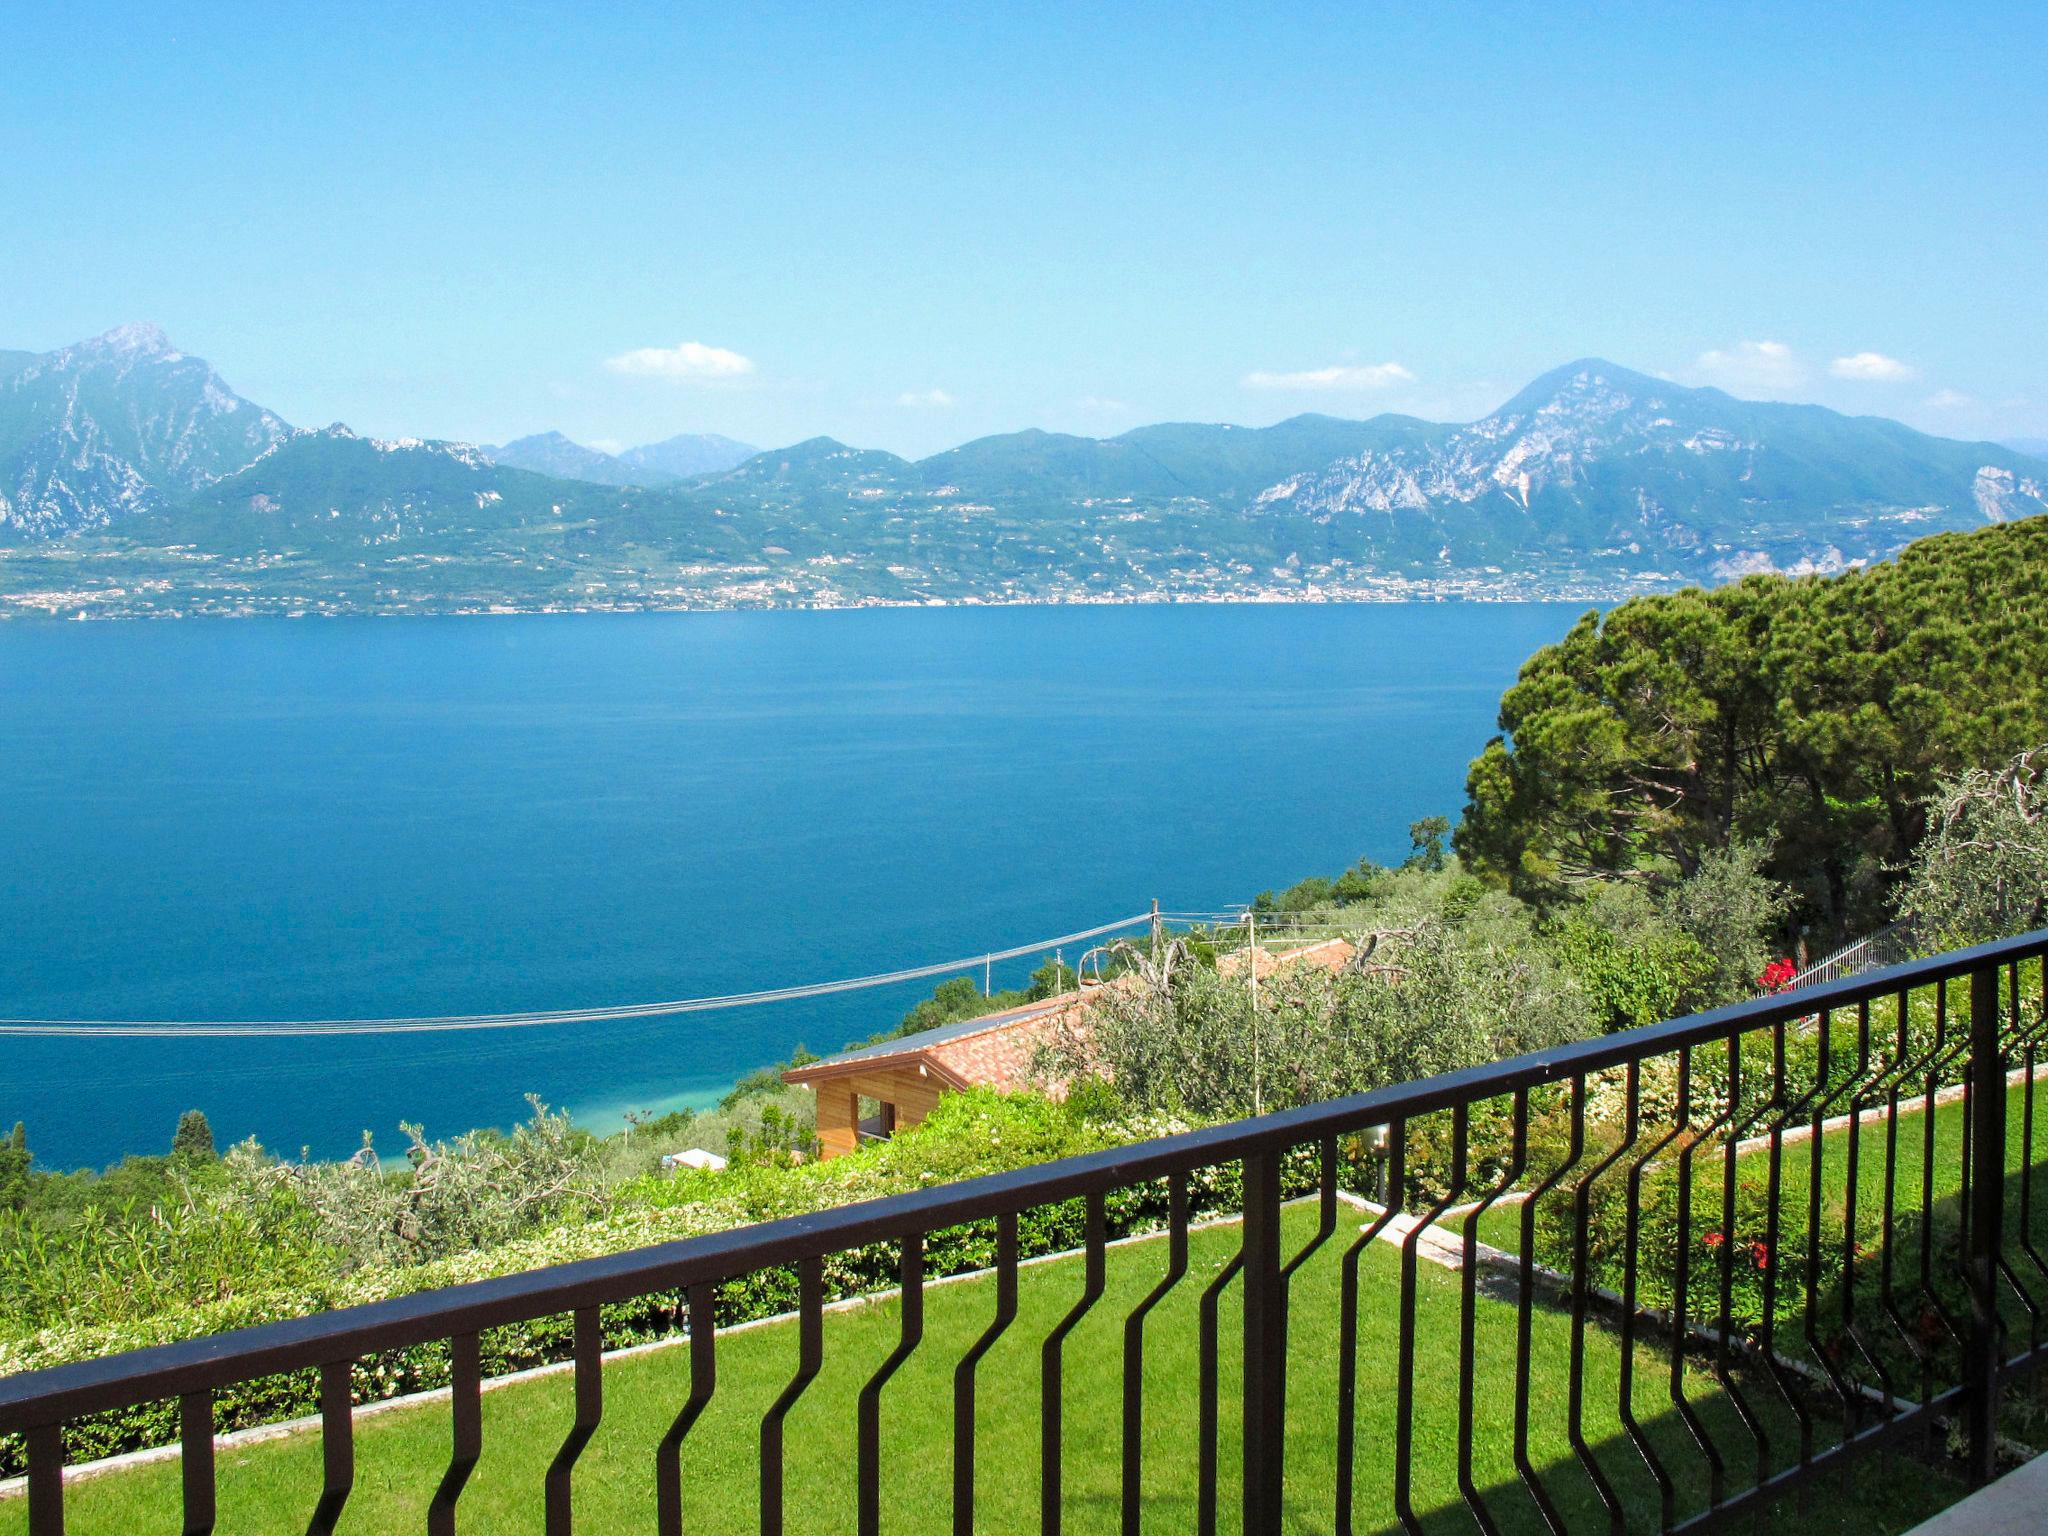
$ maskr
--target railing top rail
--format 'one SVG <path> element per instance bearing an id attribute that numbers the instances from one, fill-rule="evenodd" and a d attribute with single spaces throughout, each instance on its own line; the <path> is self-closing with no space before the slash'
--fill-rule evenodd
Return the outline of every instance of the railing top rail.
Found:
<path id="1" fill-rule="evenodd" d="M 737 1277 L 757 1270 L 1042 1206 L 1532 1088 L 1977 972 L 1991 966 L 2048 955 L 2048 928 L 1999 941 L 1387 1088 L 1048 1163 L 780 1220 L 0 1378 L 0 1433 L 15 1432 L 86 1414 L 452 1337 L 547 1315 Z"/>

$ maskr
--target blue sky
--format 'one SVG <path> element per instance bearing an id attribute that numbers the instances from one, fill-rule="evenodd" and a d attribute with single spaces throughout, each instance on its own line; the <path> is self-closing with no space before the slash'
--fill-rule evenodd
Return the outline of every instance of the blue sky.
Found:
<path id="1" fill-rule="evenodd" d="M 700 429 L 773 445 L 818 433 L 914 453 L 1026 424 L 1104 435 L 1161 418 L 1269 422 L 1302 410 L 1471 418 L 1550 366 L 1586 354 L 1747 395 L 1810 399 L 1959 436 L 2048 437 L 2048 7 L 1856 6 L 1400 6 L 700 7 L 320 6 L 9 7 L 0 120 L 0 346 L 47 349 L 135 318 L 156 321 L 244 392 L 298 423 L 491 441 L 555 426 L 583 440 L 629 443 Z"/>

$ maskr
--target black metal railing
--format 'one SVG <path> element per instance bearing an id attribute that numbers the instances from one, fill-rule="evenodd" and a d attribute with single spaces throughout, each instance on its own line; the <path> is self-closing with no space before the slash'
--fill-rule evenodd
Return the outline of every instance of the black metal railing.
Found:
<path id="1" fill-rule="evenodd" d="M 1038 1341 L 1037 1396 L 1006 1393 L 999 1410 L 1038 1418 L 1038 1524 L 1061 1530 L 1077 1456 L 1114 1468 L 1120 1529 L 1135 1532 L 1161 1479 L 1186 1501 L 1193 1527 L 1423 1529 L 1461 1508 L 1482 1531 L 1717 1527 L 1853 1458 L 1960 1426 L 1974 1477 L 1994 1475 L 2001 1387 L 2047 1362 L 2048 1267 L 2034 1238 L 2036 1069 L 2048 1003 L 2044 932 L 1358 1096 L 839 1209 L 0 1379 L 0 1433 L 25 1437 L 31 1536 L 65 1529 L 65 1425 L 160 1400 L 179 1404 L 184 1530 L 207 1533 L 216 1521 L 215 1398 L 224 1388 L 291 1372 L 318 1372 L 324 1481 L 308 1493 L 311 1532 L 332 1532 L 355 1484 L 353 1366 L 366 1357 L 432 1344 L 447 1348 L 452 1454 L 424 1517 L 430 1532 L 452 1532 L 482 1444 L 480 1335 L 565 1313 L 573 1318 L 574 1421 L 540 1484 L 546 1530 L 571 1530 L 578 1461 L 604 1421 L 604 1307 L 674 1292 L 689 1365 L 650 1470 L 657 1530 L 682 1531 L 694 1431 L 720 1390 L 720 1287 L 769 1270 L 794 1273 L 796 1369 L 758 1422 L 759 1526 L 784 1529 L 787 1420 L 820 1372 L 825 1350 L 828 1259 L 891 1244 L 900 1283 L 900 1335 L 859 1391 L 847 1524 L 877 1531 L 886 1461 L 881 1408 L 893 1376 L 926 1345 L 926 1257 L 933 1237 L 969 1226 L 992 1234 L 994 1315 L 951 1367 L 951 1529 L 977 1530 L 977 1376 L 1020 1317 L 1020 1216 L 1078 1203 L 1080 1294 Z M 1068 1345 L 1105 1295 L 1113 1196 L 1150 1190 L 1166 1245 L 1122 1323 L 1117 1434 L 1076 1446 L 1066 1433 Z M 1199 1290 L 1191 1379 L 1171 1404 L 1145 1402 L 1145 1363 L 1188 1275 L 1195 1183 L 1227 1190 L 1229 1253 Z M 1197 1425 L 1187 1466 L 1162 1466 L 1155 1430 L 1191 1411 Z M 1292 1310 L 1299 1275 L 1324 1265 L 1335 1316 Z"/>

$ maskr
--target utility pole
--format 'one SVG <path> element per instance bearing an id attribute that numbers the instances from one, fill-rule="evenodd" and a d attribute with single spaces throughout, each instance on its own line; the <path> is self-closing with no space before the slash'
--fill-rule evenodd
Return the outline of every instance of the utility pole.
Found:
<path id="1" fill-rule="evenodd" d="M 1246 954 L 1251 1015 L 1250 1022 L 1253 1059 L 1253 1082 L 1254 1114 L 1262 1114 L 1262 1072 L 1259 1023 L 1257 1011 L 1257 956 L 1256 913 L 1248 910 L 1246 915 L 1248 931 L 1248 942 Z"/>
<path id="2" fill-rule="evenodd" d="M 992 960 L 989 954 L 985 952 L 984 998 L 992 996 Z"/>
<path id="3" fill-rule="evenodd" d="M 1150 927 L 1151 955 L 1154 965 L 1158 965 L 1162 944 L 1162 926 L 1158 899 L 1154 897 L 1151 903 L 1151 920 Z"/>

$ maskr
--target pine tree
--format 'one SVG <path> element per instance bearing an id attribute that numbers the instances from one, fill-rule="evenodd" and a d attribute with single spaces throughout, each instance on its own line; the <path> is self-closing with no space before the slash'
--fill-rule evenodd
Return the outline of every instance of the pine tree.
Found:
<path id="1" fill-rule="evenodd" d="M 191 1109 L 181 1115 L 172 1141 L 171 1156 L 174 1161 L 190 1165 L 217 1162 L 217 1152 L 213 1133 L 203 1110 Z"/>
<path id="2" fill-rule="evenodd" d="M 0 1141 L 0 1211 L 16 1211 L 26 1208 L 31 1158 L 27 1148 L 25 1125 L 18 1120 L 9 1135 Z"/>
<path id="3" fill-rule="evenodd" d="M 1692 874 L 1709 853 L 1752 841 L 1766 848 L 1766 874 L 1794 888 L 1798 919 L 1827 933 L 1865 932 L 1889 915 L 1888 886 L 1927 831 L 1927 805 L 1938 783 L 1973 768 L 1988 769 L 2048 739 L 2048 608 L 2039 597 L 2048 559 L 2048 516 L 1919 540 L 1893 560 L 1829 577 L 1754 576 L 1714 589 L 1638 597 L 1581 620 L 1563 640 L 1534 654 L 1502 699 L 1498 735 L 1468 770 L 1468 803 L 1454 843 L 1466 867 L 1548 905 L 1600 879 L 1668 881 Z"/>

